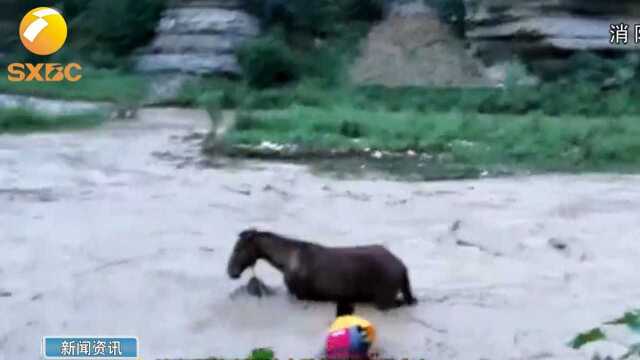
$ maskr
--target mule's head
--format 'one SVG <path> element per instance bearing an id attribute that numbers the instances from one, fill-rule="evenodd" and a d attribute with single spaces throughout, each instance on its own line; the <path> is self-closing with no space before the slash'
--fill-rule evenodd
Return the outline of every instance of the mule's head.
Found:
<path id="1" fill-rule="evenodd" d="M 258 231 L 253 229 L 249 229 L 241 232 L 235 245 L 231 256 L 229 260 L 227 271 L 230 278 L 235 279 L 239 278 L 243 271 L 249 267 L 254 266 L 259 256 L 259 251 L 256 239 Z"/>

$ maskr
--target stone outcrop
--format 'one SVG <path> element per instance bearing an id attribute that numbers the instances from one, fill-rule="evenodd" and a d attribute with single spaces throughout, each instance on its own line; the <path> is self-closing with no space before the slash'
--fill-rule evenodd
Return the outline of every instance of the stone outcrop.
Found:
<path id="1" fill-rule="evenodd" d="M 259 20 L 242 10 L 241 1 L 237 0 L 181 0 L 174 3 L 164 12 L 157 28 L 156 36 L 150 45 L 140 51 L 137 57 L 137 69 L 144 72 L 177 72 L 199 74 L 235 74 L 239 72 L 239 67 L 234 52 L 237 47 L 245 41 L 259 34 Z"/>
<path id="2" fill-rule="evenodd" d="M 466 23 L 467 36 L 477 55 L 490 63 L 512 58 L 514 54 L 526 58 L 537 59 L 562 56 L 581 50 L 602 51 L 610 52 L 638 50 L 640 45 L 635 43 L 635 25 L 640 23 L 640 2 L 633 0 L 606 1 L 602 0 L 464 0 L 467 14 Z M 628 45 L 611 44 L 610 25 L 624 23 L 629 25 Z"/>

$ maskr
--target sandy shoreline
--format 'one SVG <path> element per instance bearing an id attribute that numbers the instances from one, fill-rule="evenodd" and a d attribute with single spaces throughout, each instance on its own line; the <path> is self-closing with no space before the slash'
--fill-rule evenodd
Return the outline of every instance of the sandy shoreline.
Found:
<path id="1" fill-rule="evenodd" d="M 640 211 L 640 177 L 615 175 L 548 176 L 412 183 L 377 180 L 339 180 L 312 175 L 305 166 L 253 162 L 226 168 L 200 168 L 198 148 L 182 137 L 207 130 L 208 122 L 204 113 L 178 109 L 141 111 L 142 120 L 132 123 L 110 123 L 101 128 L 77 132 L 21 136 L 0 135 L 0 282 L 0 292 L 11 294 L 0 298 L 0 360 L 37 360 L 42 335 L 114 334 L 139 336 L 143 359 L 168 358 L 241 357 L 257 346 L 272 346 L 279 357 L 316 357 L 335 309 L 331 305 L 297 302 L 283 294 L 281 275 L 262 263 L 256 271 L 264 281 L 280 290 L 278 296 L 266 299 L 243 298 L 232 300 L 228 296 L 249 278 L 234 282 L 225 276 L 225 264 L 238 231 L 253 225 L 329 245 L 383 243 L 407 263 L 419 305 L 383 313 L 366 306 L 357 310 L 376 324 L 381 337 L 378 346 L 385 356 L 434 359 L 586 359 L 595 351 L 592 346 L 576 352 L 565 345 L 575 334 L 637 307 L 640 289 L 637 267 Z M 620 352 L 618 344 L 604 344 L 607 351 Z"/>

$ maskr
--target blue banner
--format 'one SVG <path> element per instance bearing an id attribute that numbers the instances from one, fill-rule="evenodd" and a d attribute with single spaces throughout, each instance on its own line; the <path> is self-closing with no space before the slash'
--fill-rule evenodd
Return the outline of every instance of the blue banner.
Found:
<path id="1" fill-rule="evenodd" d="M 45 359 L 98 359 L 102 358 L 115 359 L 137 359 L 139 355 L 138 352 L 138 339 L 135 337 L 43 337 L 43 354 Z"/>

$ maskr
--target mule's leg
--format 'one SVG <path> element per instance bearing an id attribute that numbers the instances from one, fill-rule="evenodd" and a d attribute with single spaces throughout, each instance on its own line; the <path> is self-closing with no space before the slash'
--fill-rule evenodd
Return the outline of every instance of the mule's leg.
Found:
<path id="1" fill-rule="evenodd" d="M 395 305 L 396 307 L 400 307 L 406 305 L 407 305 L 407 303 L 404 298 L 404 296 L 400 297 L 396 297 L 395 300 Z"/>
<path id="2" fill-rule="evenodd" d="M 344 301 L 338 301 L 336 307 L 336 317 L 338 317 L 348 315 L 353 315 L 355 308 L 354 304 L 352 302 Z"/>
<path id="3" fill-rule="evenodd" d="M 288 293 L 294 297 L 298 300 L 304 300 L 301 296 L 299 286 L 293 281 L 292 280 L 290 276 L 285 275 L 284 280 Z"/>
<path id="4" fill-rule="evenodd" d="M 404 298 L 407 305 L 413 305 L 417 303 L 417 301 L 415 297 L 414 297 L 412 293 L 408 275 L 408 271 L 405 270 L 403 276 L 403 283 L 401 289 Z"/>
<path id="5" fill-rule="evenodd" d="M 398 307 L 398 303 L 396 301 L 397 289 L 396 287 L 395 291 L 391 291 L 385 290 L 381 291 L 375 296 L 374 301 L 375 304 L 378 309 L 383 311 L 392 309 Z"/>

